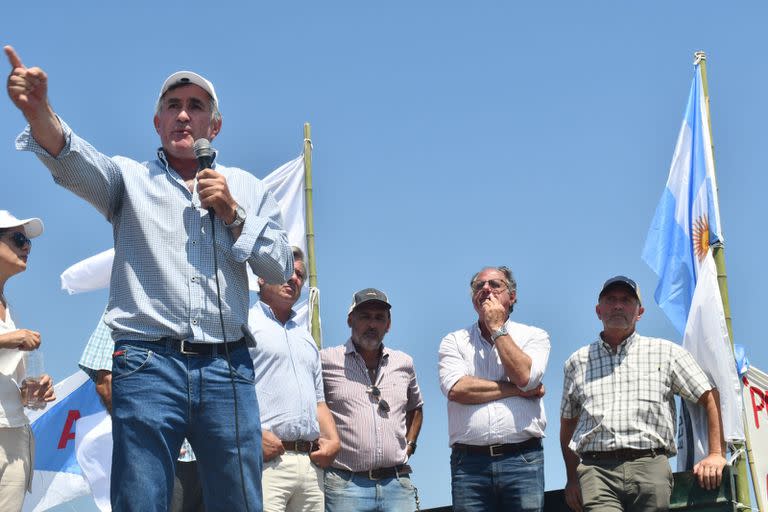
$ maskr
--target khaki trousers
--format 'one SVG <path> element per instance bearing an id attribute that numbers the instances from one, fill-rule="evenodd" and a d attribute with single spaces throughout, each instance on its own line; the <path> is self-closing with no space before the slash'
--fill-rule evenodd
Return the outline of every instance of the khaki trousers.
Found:
<path id="1" fill-rule="evenodd" d="M 16 512 L 21 511 L 26 491 L 31 487 L 34 453 L 34 440 L 29 425 L 11 428 L 0 428 L 0 511 L 7 512 Z"/>
<path id="2" fill-rule="evenodd" d="M 604 512 L 624 511 L 641 512 L 668 511 L 673 482 L 672 474 L 667 457 L 662 455 L 639 458 L 631 461 L 596 461 L 582 462 L 577 469 L 585 512 L 595 511 Z"/>
<path id="3" fill-rule="evenodd" d="M 274 459 L 264 463 L 262 475 L 263 507 L 264 512 L 324 512 L 324 471 L 312 463 L 308 454 L 287 451 Z"/>

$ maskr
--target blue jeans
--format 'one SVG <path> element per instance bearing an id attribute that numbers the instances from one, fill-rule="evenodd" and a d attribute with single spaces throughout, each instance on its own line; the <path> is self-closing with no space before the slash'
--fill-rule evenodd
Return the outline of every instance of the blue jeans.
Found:
<path id="1" fill-rule="evenodd" d="M 345 471 L 332 468 L 327 468 L 325 475 L 325 512 L 414 512 L 417 508 L 417 492 L 408 475 L 374 480 Z"/>
<path id="2" fill-rule="evenodd" d="M 542 511 L 544 504 L 544 465 L 543 448 L 535 447 L 497 456 L 469 454 L 459 450 L 453 450 L 451 457 L 453 512 Z"/>
<path id="3" fill-rule="evenodd" d="M 190 441 L 196 455 L 206 511 L 234 511 L 262 512 L 261 476 L 262 466 L 260 422 L 254 384 L 254 372 L 250 356 L 246 347 L 229 352 L 237 396 L 240 451 L 247 503 L 246 507 L 241 478 L 236 437 L 235 406 L 228 364 L 223 352 L 209 356 L 187 356 L 161 342 L 116 342 L 113 360 L 112 395 L 113 403 L 113 449 L 111 483 L 111 502 L 114 511 L 167 511 L 171 502 L 176 461 L 184 436 Z"/>

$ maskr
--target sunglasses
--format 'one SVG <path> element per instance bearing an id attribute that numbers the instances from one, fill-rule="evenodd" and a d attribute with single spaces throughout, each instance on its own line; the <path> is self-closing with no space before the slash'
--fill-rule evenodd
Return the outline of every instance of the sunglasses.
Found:
<path id="1" fill-rule="evenodd" d="M 486 283 L 488 284 L 490 288 L 494 290 L 498 290 L 507 287 L 506 281 L 499 279 L 489 279 L 491 280 L 474 281 L 471 286 L 473 292 L 477 292 L 483 289 Z"/>
<path id="2" fill-rule="evenodd" d="M 10 239 L 13 243 L 18 249 L 23 249 L 28 243 L 31 247 L 31 240 L 22 232 L 18 231 L 10 234 Z"/>
<path id="3" fill-rule="evenodd" d="M 379 409 L 383 412 L 387 413 L 390 411 L 390 407 L 388 403 L 385 399 L 381 398 L 381 391 L 377 386 L 373 385 L 372 386 L 368 386 L 367 391 L 369 393 L 375 398 L 378 404 Z"/>

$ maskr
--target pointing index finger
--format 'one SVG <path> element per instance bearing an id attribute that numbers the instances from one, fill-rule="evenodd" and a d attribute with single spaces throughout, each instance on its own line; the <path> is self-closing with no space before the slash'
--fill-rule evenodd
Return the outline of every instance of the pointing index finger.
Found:
<path id="1" fill-rule="evenodd" d="M 8 58 L 10 64 L 12 68 L 24 68 L 23 64 L 20 58 L 13 47 L 8 45 L 3 48 Z"/>

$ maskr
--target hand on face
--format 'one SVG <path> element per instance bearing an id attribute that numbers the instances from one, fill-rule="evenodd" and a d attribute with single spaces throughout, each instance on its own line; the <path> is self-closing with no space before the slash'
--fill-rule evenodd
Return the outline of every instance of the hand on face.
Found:
<path id="1" fill-rule="evenodd" d="M 35 117 L 41 112 L 48 109 L 47 88 L 47 74 L 38 67 L 27 68 L 23 64 L 20 57 L 11 46 L 5 46 L 4 50 L 10 63 L 11 69 L 7 82 L 7 92 L 12 101 L 28 120 Z"/>
<path id="2" fill-rule="evenodd" d="M 504 305 L 494 293 L 488 292 L 484 298 L 479 296 L 478 300 L 481 310 L 480 316 L 488 331 L 492 333 L 501 328 L 507 320 L 509 311 L 508 306 Z M 479 294 L 483 294 L 484 290 L 480 290 Z"/>

